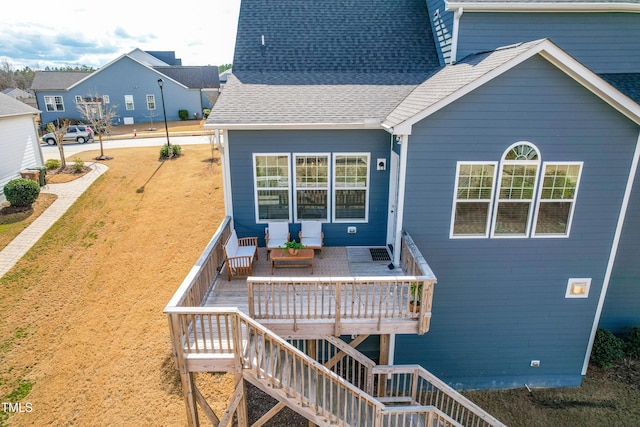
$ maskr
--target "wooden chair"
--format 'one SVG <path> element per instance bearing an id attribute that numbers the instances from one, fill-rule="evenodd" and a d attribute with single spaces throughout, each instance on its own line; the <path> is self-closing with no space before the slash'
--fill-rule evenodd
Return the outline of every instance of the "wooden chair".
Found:
<path id="1" fill-rule="evenodd" d="M 252 275 L 252 267 L 254 259 L 258 259 L 258 250 L 257 237 L 252 237 L 238 238 L 235 230 L 233 230 L 226 243 L 223 245 L 229 282 L 232 277 L 248 277 Z"/>
<path id="2" fill-rule="evenodd" d="M 267 255 L 267 261 L 270 256 L 270 251 L 274 249 L 280 249 L 284 247 L 284 244 L 290 240 L 289 224 L 284 222 L 270 222 L 265 230 L 265 236 Z"/>
<path id="3" fill-rule="evenodd" d="M 320 249 L 320 256 L 322 256 L 323 242 L 324 235 L 322 229 L 322 223 L 319 221 L 301 221 L 301 230 L 299 234 L 300 242 L 304 247 L 312 249 Z"/>

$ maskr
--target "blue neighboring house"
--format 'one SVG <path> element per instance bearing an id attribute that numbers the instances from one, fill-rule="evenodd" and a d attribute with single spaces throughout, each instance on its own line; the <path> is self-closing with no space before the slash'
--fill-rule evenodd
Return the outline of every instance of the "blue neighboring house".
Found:
<path id="1" fill-rule="evenodd" d="M 116 117 L 114 124 L 130 124 L 164 120 L 162 105 L 162 96 L 158 82 L 162 78 L 167 120 L 179 120 L 178 110 L 187 110 L 191 119 L 202 117 L 202 109 L 211 108 L 219 94 L 219 85 L 217 66 L 183 66 L 173 51 L 146 52 L 136 48 L 129 53 L 122 55 L 94 72 L 39 71 L 35 73 L 31 89 L 35 94 L 39 108 L 42 112 L 41 122 L 45 124 L 63 118 L 82 119 L 81 115 L 77 108 L 77 102 L 93 102 L 97 99 L 105 107 L 113 110 Z"/>
<path id="2" fill-rule="evenodd" d="M 398 265 L 401 231 L 409 233 L 438 278 L 430 331 L 422 336 L 395 335 L 395 364 L 418 363 L 458 389 L 569 386 L 579 385 L 586 371 L 597 326 L 609 327 L 618 332 L 640 324 L 640 265 L 636 240 L 640 232 L 640 192 L 637 181 L 640 138 L 640 4 L 636 1 L 457 1 L 421 0 L 328 2 L 242 0 L 232 72 L 205 126 L 224 136 L 225 206 L 239 234 L 262 236 L 267 221 L 288 221 L 294 235 L 301 219 L 320 219 L 323 223 L 326 245 L 386 246 Z"/>

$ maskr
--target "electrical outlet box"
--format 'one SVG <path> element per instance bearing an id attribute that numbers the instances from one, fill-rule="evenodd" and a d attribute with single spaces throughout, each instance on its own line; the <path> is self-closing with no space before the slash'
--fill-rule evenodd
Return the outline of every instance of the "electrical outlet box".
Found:
<path id="1" fill-rule="evenodd" d="M 532 367 L 540 367 L 540 360 L 531 360 L 530 365 Z"/>
<path id="2" fill-rule="evenodd" d="M 357 228 L 354 226 L 349 226 L 347 229 L 347 233 L 351 234 L 355 234 L 357 232 Z"/>

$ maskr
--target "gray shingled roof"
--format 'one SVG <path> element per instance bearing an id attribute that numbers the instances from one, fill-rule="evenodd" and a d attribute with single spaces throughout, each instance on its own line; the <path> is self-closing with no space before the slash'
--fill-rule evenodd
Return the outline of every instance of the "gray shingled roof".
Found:
<path id="1" fill-rule="evenodd" d="M 329 0 L 321 1 L 299 0 L 278 1 L 268 0 L 242 0 L 241 4 L 233 65 L 234 75 L 241 76 L 245 71 L 270 72 L 331 72 L 342 73 L 421 72 L 440 66 L 428 14 L 425 0 Z"/>
<path id="2" fill-rule="evenodd" d="M 34 79 L 31 86 L 31 90 L 65 90 L 91 74 L 91 72 L 59 71 L 36 71 L 34 75 Z"/>
<path id="3" fill-rule="evenodd" d="M 616 73 L 614 74 L 600 74 L 599 76 L 640 105 L 640 73 Z"/>
<path id="4" fill-rule="evenodd" d="M 224 88 L 207 121 L 208 125 L 232 126 L 237 125 L 281 125 L 304 124 L 320 125 L 325 124 L 362 126 L 366 124 L 377 125 L 385 118 L 390 111 L 408 95 L 418 82 L 424 80 L 425 74 L 398 76 L 394 85 L 390 75 L 343 75 L 315 73 L 284 73 L 280 74 L 270 73 L 242 81 L 235 75 L 230 75 Z M 361 80 L 367 80 L 369 84 L 363 84 Z"/>
<path id="5" fill-rule="evenodd" d="M 390 127 L 394 127 L 416 115 L 431 106 L 498 67 L 545 40 L 538 40 L 532 42 L 524 43 L 481 54 L 471 55 L 454 65 L 449 65 L 443 68 L 415 89 L 387 118 L 384 124 Z"/>
<path id="6" fill-rule="evenodd" d="M 636 4 L 640 3 L 640 0 L 455 0 L 455 3 L 475 3 L 479 4 L 484 3 L 524 3 L 522 4 L 531 3 L 543 3 L 552 4 L 556 3 L 561 4 L 569 4 L 573 3 L 578 4 L 604 4 L 602 3 L 611 4 Z"/>
<path id="7" fill-rule="evenodd" d="M 218 71 L 218 68 L 214 66 L 172 66 L 170 67 L 158 66 L 153 68 L 159 72 L 181 83 L 189 88 L 219 88 L 220 86 Z"/>
<path id="8" fill-rule="evenodd" d="M 22 102 L 15 99 L 5 94 L 0 93 L 0 117 L 4 117 L 22 115 L 27 115 L 38 114 L 39 110 L 31 107 Z"/>

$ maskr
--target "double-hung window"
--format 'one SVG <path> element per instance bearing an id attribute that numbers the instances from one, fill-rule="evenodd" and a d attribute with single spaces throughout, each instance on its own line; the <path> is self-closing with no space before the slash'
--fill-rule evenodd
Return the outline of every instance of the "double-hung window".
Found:
<path id="1" fill-rule="evenodd" d="M 60 112 L 64 111 L 64 105 L 62 96 L 44 96 L 45 106 L 46 106 L 46 110 L 50 112 L 54 112 L 56 111 Z"/>
<path id="2" fill-rule="evenodd" d="M 151 94 L 147 94 L 146 97 L 147 105 L 147 109 L 150 110 L 156 110 L 155 95 Z"/>
<path id="3" fill-rule="evenodd" d="M 333 213 L 334 221 L 339 222 L 353 222 L 357 221 L 366 222 L 368 218 L 369 169 L 370 159 L 369 153 L 349 153 L 347 154 L 335 154 L 333 163 L 334 167 L 334 176 Z"/>
<path id="4" fill-rule="evenodd" d="M 457 176 L 453 214 L 451 235 L 469 237 L 487 237 L 489 232 L 489 221 L 491 217 L 491 212 L 496 171 L 496 162 L 460 162 L 457 166 Z"/>
<path id="5" fill-rule="evenodd" d="M 563 237 L 569 234 L 582 167 L 582 162 L 568 163 L 550 163 L 545 162 L 543 166 L 543 172 L 541 188 L 539 192 L 535 223 L 534 236 L 555 237 L 553 236 Z"/>
<path id="6" fill-rule="evenodd" d="M 125 108 L 127 111 L 134 110 L 134 102 L 133 95 L 126 95 L 124 96 L 125 102 Z"/>
<path id="7" fill-rule="evenodd" d="M 324 221 L 328 220 L 329 210 L 329 154 L 294 154 L 295 192 L 295 201 L 296 205 L 295 214 L 295 221 L 306 220 L 320 220 Z"/>
<path id="8" fill-rule="evenodd" d="M 289 169 L 290 158 L 290 154 L 254 154 L 254 179 L 256 216 L 257 222 L 267 222 L 273 220 L 283 220 L 290 221 L 291 217 L 290 190 L 290 167 Z"/>
<path id="9" fill-rule="evenodd" d="M 493 222 L 493 235 L 503 237 L 527 237 L 533 211 L 534 194 L 536 188 L 538 172 L 540 161 L 537 150 L 531 145 L 524 143 L 518 143 L 507 150 L 503 158 L 498 183 L 498 197 Z"/>

